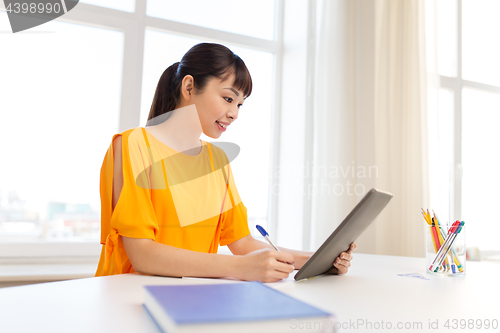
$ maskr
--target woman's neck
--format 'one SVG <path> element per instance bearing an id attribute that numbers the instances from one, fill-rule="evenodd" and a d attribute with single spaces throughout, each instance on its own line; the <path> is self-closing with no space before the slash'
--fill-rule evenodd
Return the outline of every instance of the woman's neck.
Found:
<path id="1" fill-rule="evenodd" d="M 201 145 L 199 139 L 203 130 L 198 115 L 195 104 L 191 104 L 171 111 L 172 113 L 168 119 L 159 125 L 154 126 L 161 137 L 159 139 L 167 141 L 166 144 L 179 152 L 183 152 L 189 155 L 195 155 L 199 152 L 199 148 Z"/>

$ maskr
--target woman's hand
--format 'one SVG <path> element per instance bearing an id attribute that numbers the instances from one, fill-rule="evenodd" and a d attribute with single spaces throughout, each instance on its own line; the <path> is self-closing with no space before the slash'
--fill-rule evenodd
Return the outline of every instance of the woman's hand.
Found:
<path id="1" fill-rule="evenodd" d="M 289 274 L 294 271 L 293 262 L 294 258 L 292 254 L 281 252 L 267 248 L 263 249 L 259 249 L 242 256 L 237 256 L 238 263 L 235 268 L 237 269 L 236 278 L 249 281 L 259 281 L 264 283 L 277 281 L 288 278 Z"/>
<path id="2" fill-rule="evenodd" d="M 355 250 L 357 247 L 355 243 L 351 243 L 350 247 L 349 248 L 346 252 L 342 252 L 335 260 L 331 269 L 324 274 L 330 275 L 335 274 L 343 274 L 347 273 L 348 269 L 351 266 L 350 261 L 353 257 L 354 256 L 350 253 Z"/>

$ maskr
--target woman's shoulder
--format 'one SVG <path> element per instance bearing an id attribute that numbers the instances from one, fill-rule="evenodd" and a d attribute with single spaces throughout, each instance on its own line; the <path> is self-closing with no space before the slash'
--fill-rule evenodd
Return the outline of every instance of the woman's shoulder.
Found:
<path id="1" fill-rule="evenodd" d="M 114 134 L 111 141 L 114 146 L 116 141 L 122 142 L 122 146 L 124 144 L 131 145 L 129 144 L 139 145 L 146 144 L 146 142 L 143 133 L 143 128 L 139 127 L 135 127 L 137 128 L 133 128 L 122 131 Z"/>
<path id="2" fill-rule="evenodd" d="M 144 136 L 142 132 L 143 129 L 140 127 L 136 127 L 138 128 L 133 128 L 114 134 L 111 141 L 110 147 L 113 151 L 113 154 L 118 154 L 129 159 L 138 160 L 144 159 L 144 155 L 148 153 L 147 144 Z"/>
<path id="3" fill-rule="evenodd" d="M 129 129 L 113 134 L 111 141 L 112 145 L 115 141 L 128 141 L 129 137 L 134 137 L 138 136 L 134 133 L 138 132 L 139 127 L 137 128 L 133 128 Z"/>
<path id="4" fill-rule="evenodd" d="M 119 159 L 121 163 L 120 168 L 124 170 L 124 174 L 128 169 L 136 179 L 145 170 L 152 165 L 151 156 L 151 151 L 148 150 L 148 146 L 141 127 L 133 128 L 114 134 L 111 144 L 112 153 L 115 165 L 117 164 L 117 159 Z"/>

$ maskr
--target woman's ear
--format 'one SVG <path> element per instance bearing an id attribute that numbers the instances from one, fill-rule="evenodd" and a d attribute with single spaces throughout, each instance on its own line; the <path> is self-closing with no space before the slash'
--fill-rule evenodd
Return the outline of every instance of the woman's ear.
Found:
<path id="1" fill-rule="evenodd" d="M 194 78 L 190 75 L 186 75 L 183 79 L 181 85 L 181 95 L 186 101 L 190 101 L 191 98 L 193 94 L 194 88 Z"/>

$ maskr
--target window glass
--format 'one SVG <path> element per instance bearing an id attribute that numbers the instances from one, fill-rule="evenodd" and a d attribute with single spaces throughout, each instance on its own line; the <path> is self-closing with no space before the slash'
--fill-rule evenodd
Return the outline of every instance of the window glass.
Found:
<path id="1" fill-rule="evenodd" d="M 135 0 L 80 0 L 81 3 L 91 4 L 92 5 L 105 7 L 129 12 L 134 12 L 135 10 Z"/>
<path id="2" fill-rule="evenodd" d="M 453 169 L 453 124 L 454 96 L 453 92 L 445 89 L 429 90 L 429 99 L 428 120 L 429 124 L 428 129 L 429 163 L 430 170 L 429 174 L 430 194 L 431 207 L 438 215 L 439 219 L 443 222 L 450 221 L 450 188 L 452 184 L 452 175 L 449 171 Z"/>
<path id="3" fill-rule="evenodd" d="M 0 79 L 0 111 L 0 153 L 2 160 L 0 179 L 0 241 L 39 240 L 71 240 L 98 241 L 100 229 L 100 207 L 99 186 L 100 168 L 113 134 L 118 131 L 119 108 L 122 64 L 123 34 L 120 32 L 57 21 L 52 21 L 24 32 L 0 35 L 2 50 L 0 57 L 2 68 Z M 7 15 L 0 11 L 0 22 L 8 22 Z M 2 30 L 9 29 L 2 25 Z"/>
<path id="4" fill-rule="evenodd" d="M 180 22 L 249 36 L 271 40 L 274 38 L 274 22 L 275 4 L 273 0 L 235 1 L 229 0 L 210 0 L 212 1 L 200 0 L 182 1 L 174 0 L 149 0 L 147 4 L 147 15 Z"/>
<path id="5" fill-rule="evenodd" d="M 425 0 L 425 23 L 426 53 L 427 67 L 428 71 L 435 73 L 437 72 L 435 66 L 435 33 L 434 35 L 435 27 L 435 19 L 434 0 Z"/>
<path id="6" fill-rule="evenodd" d="M 249 69 L 253 83 L 253 90 L 251 96 L 246 100 L 241 108 L 237 119 L 219 139 L 214 139 L 202 134 L 201 139 L 210 142 L 231 142 L 241 146 L 240 155 L 231 164 L 238 190 L 244 204 L 248 209 L 249 226 L 253 235 L 260 236 L 254 225 L 259 224 L 266 228 L 267 218 L 271 132 L 271 123 L 273 80 L 273 54 L 271 53 L 242 48 L 226 44 L 232 51 L 241 57 Z M 193 45 L 204 41 L 176 35 L 147 30 L 145 40 L 141 118 L 141 126 L 145 126 L 158 80 L 165 69 L 175 62 L 180 61 L 182 57 Z"/>
<path id="7" fill-rule="evenodd" d="M 500 10 L 500 1 L 496 0 L 462 0 L 462 48 L 463 78 L 466 80 L 477 81 L 482 83 L 500 86 L 500 67 L 497 63 L 500 58 L 500 49 L 498 46 L 498 31 L 500 31 L 500 22 L 499 18 Z"/>
<path id="8" fill-rule="evenodd" d="M 468 247 L 477 246 L 482 250 L 499 250 L 498 237 L 500 233 L 500 220 L 498 216 L 497 209 L 500 198 L 499 190 L 500 186 L 500 175 L 499 171 L 500 157 L 497 150 L 500 143 L 500 134 L 497 127 L 500 122 L 500 95 L 469 89 L 463 89 L 462 142 L 462 163 L 463 167 L 462 190 L 462 220 L 466 222 L 467 230 L 466 238 Z"/>
<path id="9" fill-rule="evenodd" d="M 437 0 L 437 41 L 438 63 L 438 73 L 441 75 L 456 77 L 457 73 L 457 56 L 456 58 L 457 50 L 457 0 Z"/>

